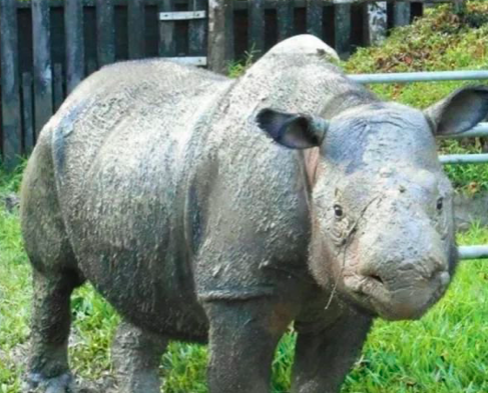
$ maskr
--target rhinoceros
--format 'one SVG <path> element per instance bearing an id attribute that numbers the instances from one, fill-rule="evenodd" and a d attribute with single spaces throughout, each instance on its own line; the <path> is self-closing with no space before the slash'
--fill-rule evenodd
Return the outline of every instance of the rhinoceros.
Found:
<path id="1" fill-rule="evenodd" d="M 268 393 L 272 358 L 277 343 L 293 322 L 297 338 L 291 390 L 298 393 L 336 392 L 358 354 L 375 316 L 390 320 L 417 319 L 444 294 L 457 265 L 452 206 L 453 189 L 444 173 L 436 152 L 436 136 L 465 132 L 488 114 L 488 89 L 481 86 L 464 87 L 425 111 L 382 100 L 344 75 L 337 65 L 335 52 L 318 38 L 304 34 L 284 41 L 270 50 L 238 80 L 159 59 L 123 62 L 105 67 L 81 83 L 43 129 L 26 170 L 21 193 L 22 232 L 33 269 L 32 345 L 25 386 L 51 393 L 72 392 L 75 388 L 66 357 L 70 322 L 70 294 L 87 280 L 120 314 L 123 320 L 114 340 L 113 356 L 121 392 L 159 393 L 158 365 L 169 339 L 209 343 L 208 385 L 210 393 Z"/>

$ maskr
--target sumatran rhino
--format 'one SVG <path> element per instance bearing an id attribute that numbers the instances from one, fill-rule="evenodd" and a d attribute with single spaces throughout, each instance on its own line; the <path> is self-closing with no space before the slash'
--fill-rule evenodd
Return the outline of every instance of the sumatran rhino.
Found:
<path id="1" fill-rule="evenodd" d="M 115 339 L 113 356 L 122 392 L 159 393 L 158 361 L 169 339 L 210 343 L 208 382 L 211 393 L 263 393 L 269 390 L 271 361 L 277 343 L 293 321 L 298 335 L 291 391 L 303 393 L 336 392 L 362 346 L 373 319 L 378 316 L 390 320 L 417 319 L 444 294 L 458 261 L 453 228 L 452 189 L 437 158 L 435 136 L 467 131 L 488 114 L 488 88 L 468 86 L 424 112 L 396 103 L 384 102 L 348 78 L 333 64 L 334 52 L 319 39 L 304 34 L 278 44 L 237 80 L 158 59 L 120 63 L 106 67 L 83 82 L 44 128 L 26 170 L 22 190 L 22 229 L 34 274 L 32 348 L 26 385 L 50 393 L 70 392 L 74 389 L 67 362 L 67 346 L 70 322 L 69 298 L 74 288 L 88 281 L 122 314 L 123 322 Z"/>

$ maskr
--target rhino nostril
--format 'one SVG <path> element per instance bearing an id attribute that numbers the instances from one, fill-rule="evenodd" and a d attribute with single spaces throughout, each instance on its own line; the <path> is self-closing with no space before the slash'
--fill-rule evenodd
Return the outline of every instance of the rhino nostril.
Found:
<path id="1" fill-rule="evenodd" d="M 380 283 L 380 284 L 384 284 L 384 283 L 382 279 L 379 275 L 371 274 L 373 275 L 369 275 L 369 279 L 370 278 Z"/>

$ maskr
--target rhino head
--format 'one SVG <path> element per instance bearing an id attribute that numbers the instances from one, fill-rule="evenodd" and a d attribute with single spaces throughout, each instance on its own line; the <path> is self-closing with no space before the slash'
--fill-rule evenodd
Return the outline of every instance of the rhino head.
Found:
<path id="1" fill-rule="evenodd" d="M 417 319 L 444 294 L 454 272 L 458 257 L 455 241 L 453 213 L 453 189 L 438 160 L 435 137 L 464 132 L 479 123 L 488 114 L 488 87 L 469 87 L 457 91 L 424 112 L 413 108 L 395 103 L 373 102 L 348 109 L 329 119 L 301 114 L 285 113 L 269 109 L 260 110 L 256 119 L 259 126 L 278 143 L 292 149 L 305 149 L 305 158 L 311 186 L 311 213 L 312 230 L 309 254 L 309 268 L 317 283 L 361 310 L 390 320 Z"/>

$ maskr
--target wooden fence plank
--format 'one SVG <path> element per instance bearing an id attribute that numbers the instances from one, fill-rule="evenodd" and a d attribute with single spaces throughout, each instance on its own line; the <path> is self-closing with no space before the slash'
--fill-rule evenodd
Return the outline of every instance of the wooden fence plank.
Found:
<path id="1" fill-rule="evenodd" d="M 209 19 L 208 42 L 208 60 L 209 68 L 215 72 L 226 73 L 228 64 L 234 57 L 234 0 L 211 0 L 209 3 Z"/>
<path id="2" fill-rule="evenodd" d="M 52 115 L 53 111 L 52 80 L 51 50 L 50 29 L 50 9 L 48 3 L 44 0 L 32 0 L 31 4 L 32 18 L 33 48 L 33 56 L 35 115 L 34 126 L 36 137 Z"/>
<path id="3" fill-rule="evenodd" d="M 97 61 L 93 58 L 89 58 L 91 59 L 88 59 L 86 67 L 86 76 L 88 76 L 97 71 Z"/>
<path id="4" fill-rule="evenodd" d="M 351 4 L 339 4 L 334 6 L 334 13 L 335 45 L 335 49 L 338 54 L 342 59 L 346 59 L 350 56 L 351 50 Z"/>
<path id="5" fill-rule="evenodd" d="M 207 18 L 203 19 L 199 19 L 193 20 L 189 22 L 189 56 L 205 56 L 206 52 L 205 42 L 206 34 Z M 206 0 L 192 0 L 190 9 L 194 11 L 201 11 L 206 10 Z"/>
<path id="6" fill-rule="evenodd" d="M 258 57 L 264 53 L 265 31 L 265 27 L 264 8 L 265 0 L 248 0 L 248 33 L 249 31 L 248 40 L 248 50 L 253 53 Z"/>
<path id="7" fill-rule="evenodd" d="M 307 6 L 306 14 L 307 16 L 307 32 L 316 36 L 322 38 L 323 26 L 323 2 L 320 0 L 307 0 L 306 4 Z"/>
<path id="8" fill-rule="evenodd" d="M 66 50 L 66 68 L 67 92 L 70 93 L 80 82 L 84 76 L 84 50 L 83 27 L 83 6 L 81 1 L 77 0 L 66 0 L 65 5 L 65 28 Z"/>
<path id="9" fill-rule="evenodd" d="M 21 121 L 19 87 L 18 60 L 17 12 L 16 5 L 16 0 L 0 0 L 0 20 L 1 38 L 0 42 L 1 60 L 0 64 L 1 68 L 1 75 L 3 134 L 3 159 L 4 167 L 8 170 L 13 170 L 18 163 L 21 152 Z"/>
<path id="10" fill-rule="evenodd" d="M 130 59 L 137 59 L 145 57 L 145 5 L 144 0 L 128 0 L 128 53 Z"/>
<path id="11" fill-rule="evenodd" d="M 35 142 L 35 136 L 33 120 L 33 96 L 32 92 L 33 84 L 33 79 L 31 73 L 22 73 L 22 107 L 23 123 L 24 145 L 24 154 L 30 154 L 34 146 Z"/>
<path id="12" fill-rule="evenodd" d="M 176 57 L 175 21 L 160 21 L 159 38 L 159 55 L 163 57 Z M 169 12 L 175 10 L 174 0 L 160 0 L 159 11 L 161 12 Z"/>
<path id="13" fill-rule="evenodd" d="M 294 13 L 295 5 L 293 0 L 278 0 L 277 5 L 278 32 L 278 40 L 281 41 L 293 35 L 294 27 Z"/>
<path id="14" fill-rule="evenodd" d="M 63 80 L 64 82 L 63 73 L 63 68 L 61 63 L 55 63 L 53 69 L 53 82 L 54 90 L 53 88 L 54 106 L 54 110 L 57 111 L 61 105 L 64 99 L 64 95 Z"/>
<path id="15" fill-rule="evenodd" d="M 396 27 L 408 25 L 410 22 L 411 11 L 411 7 L 410 3 L 403 2 L 393 3 L 393 26 Z"/>
<path id="16" fill-rule="evenodd" d="M 459 14 L 465 13 L 466 11 L 466 0 L 453 0 L 454 4 L 454 11 Z"/>
<path id="17" fill-rule="evenodd" d="M 115 42 L 114 7 L 113 0 L 96 0 L 97 34 L 97 39 L 98 43 L 97 48 L 97 57 L 99 66 L 101 67 L 105 65 L 113 63 L 115 60 Z"/>

